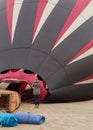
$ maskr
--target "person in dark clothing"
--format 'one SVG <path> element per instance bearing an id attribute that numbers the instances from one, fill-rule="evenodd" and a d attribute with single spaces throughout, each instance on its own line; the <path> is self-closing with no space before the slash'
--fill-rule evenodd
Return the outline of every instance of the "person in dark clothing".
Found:
<path id="1" fill-rule="evenodd" d="M 35 103 L 35 108 L 39 108 L 40 100 L 40 83 L 37 77 L 35 75 L 35 80 L 32 84 L 31 87 L 33 88 L 33 92 Z"/>

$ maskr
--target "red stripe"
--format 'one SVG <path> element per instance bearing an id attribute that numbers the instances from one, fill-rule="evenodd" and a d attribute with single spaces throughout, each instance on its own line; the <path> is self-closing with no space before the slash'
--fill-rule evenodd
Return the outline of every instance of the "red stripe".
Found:
<path id="1" fill-rule="evenodd" d="M 41 17 L 46 5 L 48 1 L 49 0 L 42 1 L 44 0 L 39 0 L 38 7 L 37 9 L 35 22 L 34 27 L 33 35 L 32 39 L 33 39 L 37 28 Z"/>
<path id="2" fill-rule="evenodd" d="M 71 25 L 80 14 L 89 3 L 91 0 L 78 0 L 76 4 L 72 10 L 67 20 L 64 25 L 64 26 L 61 30 L 61 31 L 54 45 L 55 46 L 59 40 L 66 31 Z M 76 12 L 77 12 L 77 13 L 76 14 Z"/>
<path id="3" fill-rule="evenodd" d="M 93 79 L 93 74 L 92 74 L 87 77 L 79 81 L 78 83 L 81 82 L 91 79 Z"/>
<path id="4" fill-rule="evenodd" d="M 14 4 L 14 0 L 6 0 L 6 11 L 8 24 L 9 32 L 11 40 L 12 38 L 12 26 L 13 12 Z"/>
<path id="5" fill-rule="evenodd" d="M 74 58 L 73 56 L 73 59 L 69 62 L 72 62 L 74 60 L 87 51 L 91 48 L 93 47 L 93 39 L 80 51 L 79 52 Z"/>
<path id="6" fill-rule="evenodd" d="M 16 72 L 20 70 L 21 69 L 13 69 L 10 71 L 15 72 Z"/>
<path id="7" fill-rule="evenodd" d="M 28 83 L 27 82 L 23 82 L 19 89 L 20 92 L 24 90 L 26 87 Z"/>

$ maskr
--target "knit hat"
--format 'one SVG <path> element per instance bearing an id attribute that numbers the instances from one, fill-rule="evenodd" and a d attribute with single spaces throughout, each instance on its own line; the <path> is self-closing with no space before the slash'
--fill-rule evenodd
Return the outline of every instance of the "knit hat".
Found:
<path id="1" fill-rule="evenodd" d="M 37 74 L 35 74 L 35 80 L 38 80 Z"/>

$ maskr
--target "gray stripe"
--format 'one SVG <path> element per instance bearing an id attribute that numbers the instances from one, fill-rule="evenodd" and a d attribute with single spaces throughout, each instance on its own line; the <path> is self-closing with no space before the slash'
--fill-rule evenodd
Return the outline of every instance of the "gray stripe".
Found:
<path id="1" fill-rule="evenodd" d="M 5 9 L 6 5 L 6 1 L 5 0 L 1 0 L 3 1 L 0 1 L 0 51 L 1 51 L 5 49 L 10 49 L 11 47 L 11 43 L 10 39 L 8 26 L 6 14 L 6 7 Z"/>
<path id="2" fill-rule="evenodd" d="M 21 9 L 18 20 L 16 27 L 14 38 L 13 45 L 14 48 L 19 47 L 27 47 L 31 46 L 32 39 L 32 35 L 34 27 L 34 23 L 35 19 L 36 11 L 38 3 L 39 2 L 31 2 L 27 1 L 29 2 L 24 2 Z"/>

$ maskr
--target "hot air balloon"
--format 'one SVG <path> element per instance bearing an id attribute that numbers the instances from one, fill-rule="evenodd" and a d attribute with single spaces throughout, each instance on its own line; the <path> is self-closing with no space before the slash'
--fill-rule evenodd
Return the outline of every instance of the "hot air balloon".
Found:
<path id="1" fill-rule="evenodd" d="M 25 81 L 28 83 L 33 79 L 26 78 L 33 75 L 34 73 L 39 75 L 41 83 L 44 80 L 48 86 L 49 92 L 48 97 L 46 91 L 42 91 L 43 95 L 43 101 L 47 103 L 67 102 L 78 101 L 82 101 L 86 100 L 93 99 L 93 0 L 34 0 L 0 0 L 0 73 L 1 71 L 0 77 L 0 81 L 9 79 Z M 24 71 L 11 72 L 11 70 L 15 68 L 21 69 Z M 31 71 L 31 74 L 26 74 L 24 70 Z"/>

